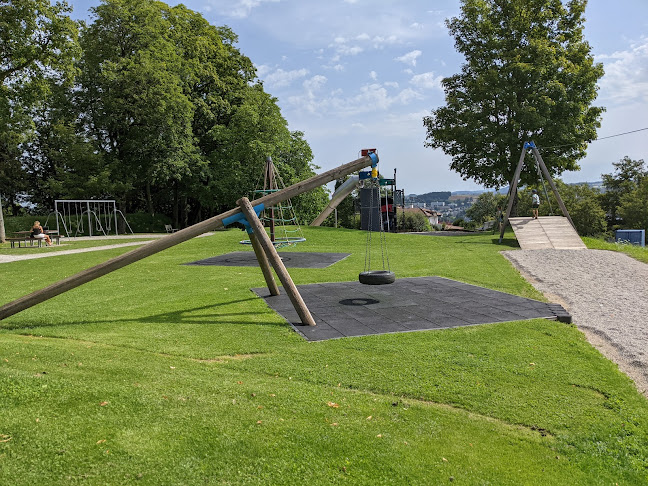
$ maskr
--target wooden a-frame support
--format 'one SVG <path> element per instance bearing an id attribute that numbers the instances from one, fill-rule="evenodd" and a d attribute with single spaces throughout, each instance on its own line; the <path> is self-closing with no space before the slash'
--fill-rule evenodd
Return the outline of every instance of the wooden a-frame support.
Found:
<path id="1" fill-rule="evenodd" d="M 4 319 L 24 310 L 116 270 L 205 233 L 223 227 L 223 220 L 241 213 L 241 208 L 235 208 L 171 234 L 71 276 L 6 304 L 0 307 L 0 320 Z M 280 190 L 262 197 L 254 201 L 254 206 L 263 204 L 266 208 L 271 206 L 371 165 L 377 163 L 378 158 L 377 154 L 370 154 L 353 161 Z"/>
<path id="2" fill-rule="evenodd" d="M 534 142 L 524 142 L 523 149 L 509 189 L 507 208 L 504 217 L 500 231 L 499 243 L 502 242 L 504 233 L 509 219 L 517 189 L 527 150 L 530 148 L 534 157 L 540 168 L 545 178 L 548 182 L 563 214 L 568 220 L 572 227 L 576 229 L 574 224 L 565 205 L 561 198 L 550 174 Z"/>

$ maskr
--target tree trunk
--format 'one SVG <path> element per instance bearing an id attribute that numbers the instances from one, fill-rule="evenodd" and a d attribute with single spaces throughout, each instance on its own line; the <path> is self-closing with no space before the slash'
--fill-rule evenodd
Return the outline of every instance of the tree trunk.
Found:
<path id="1" fill-rule="evenodd" d="M 148 212 L 150 216 L 155 216 L 154 211 L 152 199 L 150 182 L 147 179 L 146 186 L 146 200 Z"/>
<path id="2" fill-rule="evenodd" d="M 173 224 L 175 228 L 178 228 L 180 223 L 179 218 L 179 193 L 178 182 L 174 180 L 173 191 L 173 203 L 172 214 Z"/>

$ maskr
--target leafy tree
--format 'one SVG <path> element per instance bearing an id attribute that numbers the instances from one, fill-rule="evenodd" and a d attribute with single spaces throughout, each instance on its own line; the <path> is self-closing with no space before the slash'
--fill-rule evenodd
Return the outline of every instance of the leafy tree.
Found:
<path id="1" fill-rule="evenodd" d="M 621 196 L 618 212 L 623 220 L 626 227 L 633 229 L 644 229 L 648 234 L 648 177 L 643 177 L 637 185 L 635 189 L 622 195 Z"/>
<path id="2" fill-rule="evenodd" d="M 487 221 L 496 219 L 499 207 L 504 210 L 504 206 L 506 197 L 502 195 L 492 192 L 485 192 L 480 194 L 474 204 L 466 210 L 466 216 L 478 225 L 480 225 Z"/>
<path id="3" fill-rule="evenodd" d="M 49 0 L 22 0 L 18 2 L 0 2 L 0 194 L 4 195 L 14 213 L 18 210 L 19 194 L 28 190 L 28 179 L 22 168 L 23 145 L 30 140 L 33 134 L 32 110 L 43 102 L 52 86 L 68 83 L 73 75 L 73 61 L 77 51 L 77 24 L 66 15 L 71 10 L 65 1 L 50 4 Z"/>
<path id="4" fill-rule="evenodd" d="M 595 138 L 603 108 L 591 106 L 597 95 L 597 81 L 603 74 L 602 64 L 593 62 L 589 44 L 583 38 L 585 0 L 570 0 L 565 6 L 561 0 L 462 0 L 461 15 L 448 20 L 446 24 L 454 38 L 456 48 L 466 59 L 461 72 L 443 80 L 446 104 L 423 119 L 427 132 L 426 147 L 440 148 L 453 158 L 450 167 L 466 179 L 471 179 L 488 187 L 499 188 L 511 182 L 524 141 L 533 140 L 542 150 L 544 159 L 552 176 L 567 170 L 578 170 L 577 160 L 584 156 L 587 142 Z M 522 184 L 533 183 L 536 177 L 531 166 L 522 175 Z"/>
<path id="5" fill-rule="evenodd" d="M 633 192 L 637 189 L 642 180 L 648 176 L 648 169 L 645 165 L 644 160 L 633 160 L 626 156 L 618 162 L 613 163 L 614 171 L 612 174 L 602 174 L 603 183 L 606 190 L 601 196 L 601 202 L 603 209 L 607 212 L 609 225 L 612 226 L 617 224 L 617 218 L 623 195 Z"/>

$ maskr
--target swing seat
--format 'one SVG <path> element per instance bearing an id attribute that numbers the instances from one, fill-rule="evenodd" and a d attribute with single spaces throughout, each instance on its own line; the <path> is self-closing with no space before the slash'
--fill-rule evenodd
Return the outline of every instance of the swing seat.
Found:
<path id="1" fill-rule="evenodd" d="M 378 285 L 391 284 L 395 282 L 395 276 L 394 272 L 389 271 L 385 270 L 378 270 L 374 271 L 367 271 L 359 273 L 359 283 L 367 285 Z"/>

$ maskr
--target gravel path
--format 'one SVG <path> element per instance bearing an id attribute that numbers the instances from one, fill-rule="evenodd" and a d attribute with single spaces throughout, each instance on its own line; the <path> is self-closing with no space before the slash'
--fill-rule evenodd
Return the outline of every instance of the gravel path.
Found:
<path id="1" fill-rule="evenodd" d="M 637 261 L 620 252 L 596 250 L 519 250 L 502 252 L 534 287 L 545 294 L 549 299 L 563 305 L 571 314 L 574 322 L 586 335 L 589 341 L 607 357 L 617 363 L 621 369 L 633 379 L 641 392 L 648 397 L 648 265 Z"/>

